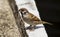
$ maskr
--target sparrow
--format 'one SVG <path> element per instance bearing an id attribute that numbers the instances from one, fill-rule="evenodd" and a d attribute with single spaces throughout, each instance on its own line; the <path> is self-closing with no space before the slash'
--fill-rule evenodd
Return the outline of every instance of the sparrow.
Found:
<path id="1" fill-rule="evenodd" d="M 26 23 L 30 24 L 30 27 L 34 29 L 35 26 L 39 24 L 46 24 L 53 25 L 51 23 L 44 21 L 41 20 L 36 16 L 31 13 L 25 8 L 20 8 L 19 11 L 21 14 L 23 19 Z"/>

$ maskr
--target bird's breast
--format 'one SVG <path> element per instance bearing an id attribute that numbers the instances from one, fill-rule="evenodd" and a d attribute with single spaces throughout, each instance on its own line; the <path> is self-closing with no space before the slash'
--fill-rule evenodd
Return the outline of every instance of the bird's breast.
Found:
<path id="1" fill-rule="evenodd" d="M 23 18 L 23 20 L 27 23 L 31 25 L 33 25 L 33 21 L 32 21 L 27 18 Z"/>

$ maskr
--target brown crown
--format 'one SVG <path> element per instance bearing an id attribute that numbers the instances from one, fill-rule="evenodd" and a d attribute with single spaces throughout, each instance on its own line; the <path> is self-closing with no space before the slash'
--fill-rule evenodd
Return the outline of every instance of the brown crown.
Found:
<path id="1" fill-rule="evenodd" d="M 27 9 L 26 8 L 23 8 L 19 9 L 19 11 L 27 11 Z"/>

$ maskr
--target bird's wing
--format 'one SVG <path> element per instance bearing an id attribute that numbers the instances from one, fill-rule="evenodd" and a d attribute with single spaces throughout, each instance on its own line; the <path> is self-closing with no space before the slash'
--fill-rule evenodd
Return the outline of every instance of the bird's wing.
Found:
<path id="1" fill-rule="evenodd" d="M 31 20 L 38 21 L 40 21 L 40 19 L 34 15 L 30 13 L 29 14 L 29 18 L 30 16 Z"/>
<path id="2" fill-rule="evenodd" d="M 39 24 L 41 20 L 37 17 L 34 15 L 29 13 L 29 17 L 32 22 L 33 20 L 33 22 L 38 24 L 38 22 Z"/>

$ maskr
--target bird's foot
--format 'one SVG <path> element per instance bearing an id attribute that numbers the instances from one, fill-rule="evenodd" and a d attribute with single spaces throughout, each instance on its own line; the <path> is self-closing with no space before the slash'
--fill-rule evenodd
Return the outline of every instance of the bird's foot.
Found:
<path id="1" fill-rule="evenodd" d="M 33 26 L 29 26 L 29 30 L 32 31 L 36 30 L 35 29 L 35 26 L 31 27 Z"/>

